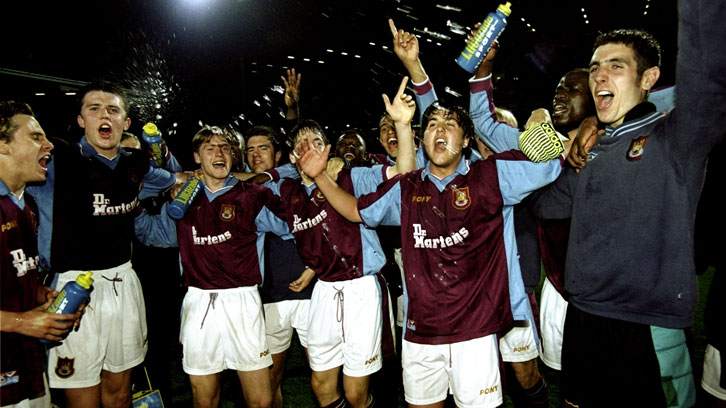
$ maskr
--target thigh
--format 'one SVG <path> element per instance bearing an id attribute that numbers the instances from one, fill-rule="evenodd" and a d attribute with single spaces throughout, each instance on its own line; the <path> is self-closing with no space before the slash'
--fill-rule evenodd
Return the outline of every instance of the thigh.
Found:
<path id="1" fill-rule="evenodd" d="M 527 320 L 523 321 L 515 321 L 513 327 L 503 336 L 499 340 L 499 346 L 503 361 L 508 362 L 522 362 L 534 359 L 539 356 L 537 345 L 535 338 L 534 321 Z"/>
<path id="2" fill-rule="evenodd" d="M 541 357 L 543 362 L 549 367 L 557 370 L 561 370 L 561 355 L 564 325 L 567 306 L 567 302 L 562 296 L 546 278 L 542 289 L 540 314 L 542 345 L 542 352 Z"/>
<path id="3" fill-rule="evenodd" d="M 298 337 L 303 348 L 307 348 L 310 306 L 310 299 L 302 299 L 298 300 L 294 300 L 294 306 L 291 318 L 292 322 L 292 327 L 297 331 Z"/>
<path id="4" fill-rule="evenodd" d="M 445 368 L 448 361 L 448 356 L 444 351 L 448 350 L 448 346 L 418 344 L 403 340 L 402 346 L 403 383 L 406 402 L 413 405 L 426 405 L 438 403 L 446 399 L 449 386 L 449 378 Z"/>
<path id="5" fill-rule="evenodd" d="M 382 368 L 381 342 L 382 332 L 382 312 L 381 293 L 378 286 L 378 282 L 374 276 L 366 276 L 352 281 L 344 290 L 345 297 L 343 326 L 345 335 L 345 340 L 343 346 L 344 374 L 353 377 L 363 377 L 376 372 Z"/>
<path id="6" fill-rule="evenodd" d="M 564 398 L 570 403 L 585 406 L 622 406 L 623 404 L 649 406 L 666 406 L 665 397 L 661 383 L 659 366 L 649 326 L 596 316 L 579 310 L 570 304 L 567 311 L 564 333 L 562 355 L 562 374 L 561 379 Z M 617 384 L 617 392 L 613 391 L 613 384 Z"/>
<path id="7" fill-rule="evenodd" d="M 264 304 L 265 327 L 265 331 L 269 348 L 272 354 L 278 354 L 283 352 L 290 348 L 293 331 L 293 327 L 291 323 L 291 317 L 293 310 L 289 301 L 283 301 L 272 303 Z"/>
<path id="8" fill-rule="evenodd" d="M 342 339 L 342 326 L 339 321 L 338 302 L 334 297 L 336 292 L 330 282 L 318 281 L 315 286 L 311 298 L 310 305 L 308 331 L 308 353 L 310 366 L 313 371 L 323 372 L 343 365 Z"/>
<path id="9" fill-rule="evenodd" d="M 501 379 L 497 337 L 493 335 L 451 344 L 451 364 L 448 370 L 451 378 L 451 386 L 455 401 L 458 407 L 462 408 L 475 407 L 497 407 L 503 403 L 503 393 Z"/>
<path id="10" fill-rule="evenodd" d="M 726 388 L 723 388 L 720 383 L 723 368 L 721 364 L 722 358 L 721 360 L 720 350 L 709 344 L 706 348 L 704 358 L 703 376 L 701 384 L 704 390 L 718 399 L 726 401 Z"/>

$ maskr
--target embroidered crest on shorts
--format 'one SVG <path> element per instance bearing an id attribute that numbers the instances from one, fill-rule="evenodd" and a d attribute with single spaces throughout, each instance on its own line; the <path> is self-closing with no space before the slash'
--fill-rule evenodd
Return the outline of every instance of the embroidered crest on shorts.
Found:
<path id="1" fill-rule="evenodd" d="M 645 145 L 647 141 L 648 137 L 644 136 L 645 137 L 640 137 L 632 140 L 628 151 L 626 157 L 628 161 L 635 161 L 640 160 L 643 154 Z"/>
<path id="2" fill-rule="evenodd" d="M 58 357 L 55 369 L 55 374 L 60 378 L 68 378 L 72 376 L 75 372 L 74 365 L 75 358 Z"/>
<path id="3" fill-rule="evenodd" d="M 452 187 L 452 204 L 456 209 L 460 210 L 464 210 L 468 208 L 471 204 L 471 198 L 469 192 L 469 187 Z"/>
<path id="4" fill-rule="evenodd" d="M 235 206 L 231 204 L 222 204 L 221 210 L 219 215 L 222 220 L 225 221 L 230 221 L 234 219 L 235 215 Z"/>
<path id="5" fill-rule="evenodd" d="M 313 195 L 314 200 L 321 203 L 326 201 L 326 199 L 322 192 L 318 189 L 316 188 L 312 195 Z"/>

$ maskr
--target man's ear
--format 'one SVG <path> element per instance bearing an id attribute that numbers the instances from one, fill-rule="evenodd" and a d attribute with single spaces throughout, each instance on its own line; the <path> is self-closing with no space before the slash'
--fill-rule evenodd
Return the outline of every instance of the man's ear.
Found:
<path id="1" fill-rule="evenodd" d="M 127 131 L 130 127 L 131 123 L 131 119 L 127 117 L 125 121 L 124 131 Z"/>
<path id="2" fill-rule="evenodd" d="M 77 122 L 80 128 L 85 128 L 85 122 L 81 115 L 79 114 L 77 117 Z"/>
<path id="3" fill-rule="evenodd" d="M 275 154 L 274 159 L 274 165 L 277 166 L 281 157 L 282 152 L 281 151 L 277 151 Z"/>
<path id="4" fill-rule="evenodd" d="M 1 142 L 0 140 L 0 154 L 6 155 L 10 154 L 11 148 L 9 144 L 6 140 L 2 140 Z"/>
<path id="5" fill-rule="evenodd" d="M 463 148 L 467 148 L 469 144 L 470 140 L 470 137 L 465 137 L 463 143 Z"/>
<path id="6" fill-rule="evenodd" d="M 659 78 L 660 74 L 660 70 L 659 67 L 652 67 L 645 70 L 642 75 L 640 85 L 641 89 L 648 91 L 653 87 Z"/>
<path id="7" fill-rule="evenodd" d="M 201 160 L 199 154 L 196 152 L 193 153 L 195 163 L 197 164 L 201 164 Z"/>
<path id="8" fill-rule="evenodd" d="M 290 161 L 292 164 L 296 164 L 297 160 L 297 157 L 292 153 L 290 153 L 289 156 Z"/>

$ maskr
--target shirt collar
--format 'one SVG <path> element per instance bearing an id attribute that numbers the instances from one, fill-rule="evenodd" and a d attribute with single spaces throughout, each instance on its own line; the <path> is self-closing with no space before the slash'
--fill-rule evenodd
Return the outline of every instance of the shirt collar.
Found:
<path id="1" fill-rule="evenodd" d="M 115 161 L 120 155 L 127 156 L 131 154 L 130 152 L 126 151 L 123 147 L 119 145 L 118 151 L 119 153 L 113 158 L 109 159 L 102 155 L 98 154 L 94 147 L 90 145 L 85 135 L 81 139 L 79 143 L 81 150 L 82 155 L 87 158 L 96 156 L 104 159 L 109 162 Z"/>
<path id="2" fill-rule="evenodd" d="M 8 186 L 0 179 L 0 196 L 7 196 L 18 206 L 22 209 L 24 208 L 24 198 L 23 200 L 24 193 L 24 189 L 22 193 L 21 191 L 20 197 L 16 197 L 15 195 L 11 193 Z"/>
<path id="3" fill-rule="evenodd" d="M 448 180 L 453 176 L 460 175 L 464 175 L 468 174 L 470 168 L 469 166 L 469 162 L 462 156 L 455 170 L 451 175 L 444 178 L 443 180 Z M 422 180 L 429 176 L 429 178 L 437 180 L 442 180 L 432 174 L 430 170 L 431 161 L 429 160 L 426 164 L 424 168 L 421 173 Z M 448 185 L 448 181 L 446 182 Z"/>

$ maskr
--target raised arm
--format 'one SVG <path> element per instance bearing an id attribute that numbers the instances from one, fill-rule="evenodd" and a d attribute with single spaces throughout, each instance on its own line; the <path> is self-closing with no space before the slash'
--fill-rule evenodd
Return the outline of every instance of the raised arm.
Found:
<path id="1" fill-rule="evenodd" d="M 281 76 L 285 87 L 284 96 L 284 100 L 287 107 L 286 120 L 295 120 L 299 118 L 299 102 L 300 92 L 301 74 L 296 72 L 294 68 L 286 70 L 287 78 L 285 76 Z"/>
<path id="2" fill-rule="evenodd" d="M 413 133 L 410 125 L 414 115 L 416 107 L 415 103 L 410 95 L 404 94 L 409 77 L 404 77 L 392 102 L 385 93 L 382 96 L 385 104 L 386 110 L 393 120 L 398 138 L 398 155 L 396 159 L 396 164 L 389 169 L 388 177 L 393 177 L 398 174 L 402 174 L 414 170 L 416 166 L 414 141 Z"/>
<path id="3" fill-rule="evenodd" d="M 428 107 L 438 99 L 432 84 L 424 70 L 419 57 L 419 47 L 417 38 L 414 34 L 401 30 L 397 29 L 392 19 L 389 19 L 389 26 L 393 36 L 393 45 L 394 51 L 408 72 L 415 92 L 416 103 L 419 108 L 419 123 L 422 122 L 423 114 Z"/>

